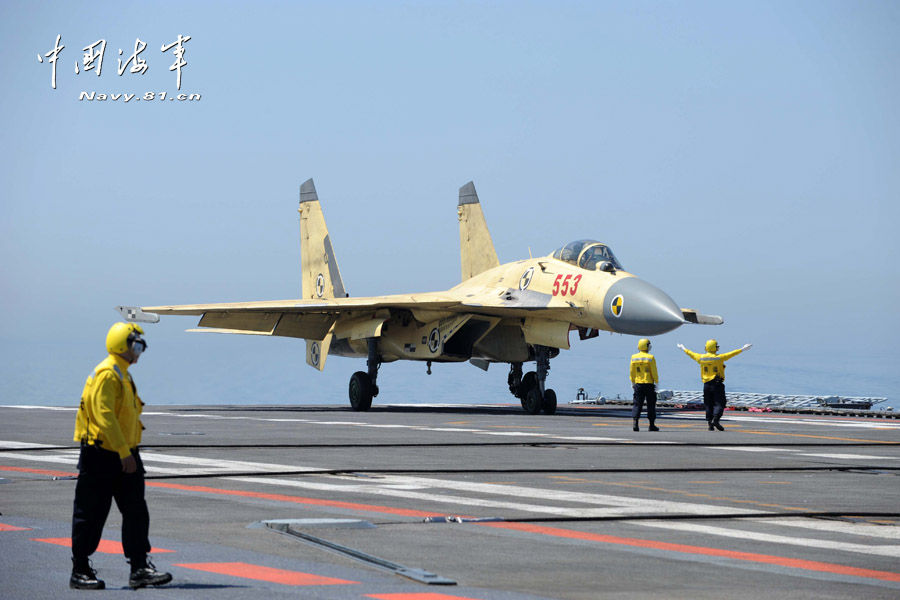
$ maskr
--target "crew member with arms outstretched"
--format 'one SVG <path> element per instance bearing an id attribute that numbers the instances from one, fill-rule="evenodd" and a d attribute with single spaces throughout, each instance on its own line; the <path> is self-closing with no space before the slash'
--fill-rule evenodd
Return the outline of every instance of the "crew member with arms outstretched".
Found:
<path id="1" fill-rule="evenodd" d="M 716 340 L 711 339 L 706 342 L 706 353 L 702 354 L 688 350 L 682 343 L 676 346 L 701 365 L 701 377 L 704 384 L 703 390 L 708 428 L 711 432 L 715 429 L 723 432 L 724 428 L 720 423 L 726 404 L 726 399 L 724 382 L 725 376 L 725 361 L 751 348 L 753 344 L 746 344 L 741 348 L 722 354 L 718 354 L 719 346 Z"/>
<path id="2" fill-rule="evenodd" d="M 134 588 L 163 585 L 172 580 L 171 574 L 157 571 L 146 555 L 152 549 L 148 538 L 149 515 L 144 496 L 144 468 L 138 451 L 143 427 L 140 418 L 143 406 L 128 368 L 137 362 L 147 345 L 142 337 L 143 331 L 137 324 L 119 322 L 111 326 L 106 338 L 107 358 L 98 364 L 86 381 L 76 419 L 74 440 L 81 443 L 72 525 L 72 555 L 73 567 L 69 587 L 77 589 L 105 589 L 105 582 L 97 578 L 88 557 L 96 551 L 113 497 L 122 515 L 122 547 L 131 567 L 129 586 Z"/>
<path id="3" fill-rule="evenodd" d="M 650 352 L 651 346 L 650 339 L 643 338 L 638 341 L 638 348 L 639 352 L 633 355 L 630 360 L 630 378 L 633 388 L 633 404 L 632 409 L 633 431 L 639 431 L 639 419 L 645 400 L 647 405 L 647 415 L 649 422 L 649 431 L 660 431 L 655 425 L 657 396 L 656 391 L 656 385 L 658 381 L 658 376 L 655 358 Z"/>

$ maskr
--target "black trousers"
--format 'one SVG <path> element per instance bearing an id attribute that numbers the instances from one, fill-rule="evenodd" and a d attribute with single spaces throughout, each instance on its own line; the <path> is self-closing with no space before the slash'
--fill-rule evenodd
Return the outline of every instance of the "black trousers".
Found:
<path id="1" fill-rule="evenodd" d="M 641 383 L 633 385 L 634 394 L 633 395 L 632 418 L 636 420 L 639 419 L 645 400 L 647 404 L 647 417 L 651 424 L 654 423 L 656 416 L 656 403 L 657 399 L 655 385 L 651 383 Z"/>
<path id="2" fill-rule="evenodd" d="M 83 560 L 95 552 L 100 542 L 103 528 L 114 498 L 123 519 L 121 537 L 125 557 L 141 562 L 150 551 L 149 532 L 149 514 L 145 499 L 144 468 L 137 450 L 132 450 L 138 466 L 136 472 L 131 474 L 122 473 L 121 461 L 117 453 L 89 445 L 82 444 L 78 466 L 79 470 L 75 493 L 72 527 L 72 553 L 76 561 Z"/>
<path id="3" fill-rule="evenodd" d="M 704 401 L 706 412 L 706 420 L 711 423 L 718 423 L 723 414 L 726 404 L 726 399 L 724 381 L 720 379 L 714 379 L 704 383 L 703 391 L 704 395 Z"/>

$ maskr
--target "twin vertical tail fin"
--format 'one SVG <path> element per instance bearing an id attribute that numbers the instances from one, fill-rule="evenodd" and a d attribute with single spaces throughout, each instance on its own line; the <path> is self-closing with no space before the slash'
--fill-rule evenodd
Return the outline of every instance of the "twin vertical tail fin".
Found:
<path id="1" fill-rule="evenodd" d="M 300 218 L 301 258 L 301 291 L 303 299 L 326 299 L 347 296 L 341 277 L 313 180 L 309 179 L 301 185 L 299 210 Z M 323 370 L 333 334 L 329 332 L 323 340 L 307 340 L 307 363 L 319 370 Z"/>
<path id="2" fill-rule="evenodd" d="M 458 215 L 460 227 L 460 242 L 462 277 L 462 282 L 478 274 L 494 267 L 499 266 L 499 262 L 480 204 L 473 182 L 469 182 L 459 189 Z"/>

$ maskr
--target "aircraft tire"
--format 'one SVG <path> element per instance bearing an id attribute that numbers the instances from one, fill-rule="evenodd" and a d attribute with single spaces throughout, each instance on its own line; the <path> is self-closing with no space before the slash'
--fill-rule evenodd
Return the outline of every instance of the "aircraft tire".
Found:
<path id="1" fill-rule="evenodd" d="M 523 376 L 517 395 L 523 401 L 523 406 L 528 393 L 531 389 L 537 387 L 537 373 L 534 371 L 529 371 Z"/>
<path id="2" fill-rule="evenodd" d="M 542 409 L 545 414 L 550 415 L 555 414 L 557 407 L 557 399 L 555 391 L 551 389 L 546 389 L 544 394 L 543 403 Z"/>
<path id="3" fill-rule="evenodd" d="M 349 384 L 349 396 L 351 407 L 356 411 L 368 411 L 371 407 L 373 392 L 371 380 L 366 372 L 358 371 L 351 376 Z"/>
<path id="4" fill-rule="evenodd" d="M 540 390 L 538 386 L 533 386 L 528 391 L 523 402 L 523 407 L 527 413 L 534 415 L 540 413 L 543 402 L 541 396 Z"/>

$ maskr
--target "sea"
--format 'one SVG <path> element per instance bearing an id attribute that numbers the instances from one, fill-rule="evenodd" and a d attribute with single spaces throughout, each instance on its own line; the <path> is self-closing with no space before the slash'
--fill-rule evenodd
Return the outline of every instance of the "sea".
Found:
<path id="1" fill-rule="evenodd" d="M 149 349 L 131 369 L 143 401 L 149 405 L 348 405 L 348 380 L 354 371 L 366 371 L 366 359 L 329 356 L 322 373 L 306 364 L 304 340 L 204 333 L 192 334 L 179 330 L 148 337 Z M 875 408 L 900 407 L 900 374 L 871 360 L 867 353 L 837 353 L 824 350 L 804 354 L 757 345 L 727 363 L 726 384 L 727 391 L 792 394 L 886 397 L 888 401 Z M 95 365 L 106 356 L 102 340 L 67 339 L 63 333 L 56 339 L 30 340 L 0 339 L 0 405 L 77 406 L 85 379 Z M 378 381 L 380 392 L 373 404 L 519 404 L 507 389 L 508 364 L 493 364 L 486 372 L 468 363 L 432 363 L 430 376 L 425 362 L 400 361 L 381 365 Z M 601 335 L 598 339 L 580 341 L 573 335 L 572 347 L 553 359 L 547 385 L 555 390 L 561 405 L 573 400 L 581 387 L 589 397 L 631 398 L 628 363 L 635 341 L 634 337 Z M 674 338 L 653 343 L 661 378 L 659 389 L 700 390 L 699 366 L 675 348 Z M 525 370 L 534 369 L 534 363 L 526 363 Z"/>

